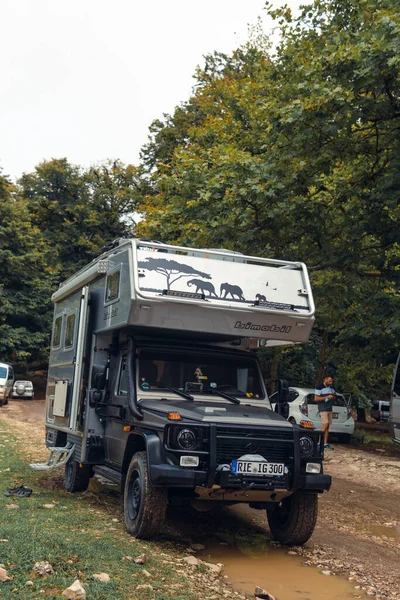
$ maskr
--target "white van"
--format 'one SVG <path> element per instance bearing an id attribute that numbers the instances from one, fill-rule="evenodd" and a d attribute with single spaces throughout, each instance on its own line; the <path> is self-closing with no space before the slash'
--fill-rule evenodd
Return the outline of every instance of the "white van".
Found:
<path id="1" fill-rule="evenodd" d="M 8 403 L 8 401 L 11 395 L 14 379 L 14 374 L 12 366 L 8 364 L 4 363 L 0 363 L 0 406 Z"/>

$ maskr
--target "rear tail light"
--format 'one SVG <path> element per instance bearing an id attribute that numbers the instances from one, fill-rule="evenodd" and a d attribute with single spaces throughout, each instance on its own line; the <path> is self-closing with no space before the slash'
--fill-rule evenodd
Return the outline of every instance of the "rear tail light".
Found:
<path id="1" fill-rule="evenodd" d="M 308 407 L 306 403 L 304 403 L 300 405 L 300 410 L 304 415 L 308 416 Z"/>

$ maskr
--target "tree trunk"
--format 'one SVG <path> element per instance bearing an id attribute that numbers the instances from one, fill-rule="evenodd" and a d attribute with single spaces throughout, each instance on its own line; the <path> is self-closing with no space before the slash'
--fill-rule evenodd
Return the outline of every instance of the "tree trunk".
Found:
<path id="1" fill-rule="evenodd" d="M 327 359 L 328 336 L 328 331 L 324 328 L 322 338 L 322 344 L 320 356 L 320 364 L 317 376 L 316 386 L 317 385 L 322 382 L 325 376 L 325 371 Z"/>
<path id="2" fill-rule="evenodd" d="M 363 407 L 358 407 L 357 410 L 357 421 L 360 422 L 365 423 L 366 421 L 366 409 Z"/>

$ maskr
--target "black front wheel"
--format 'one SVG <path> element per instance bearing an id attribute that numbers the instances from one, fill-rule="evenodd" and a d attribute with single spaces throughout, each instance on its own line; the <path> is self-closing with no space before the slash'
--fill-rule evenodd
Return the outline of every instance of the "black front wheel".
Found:
<path id="1" fill-rule="evenodd" d="M 149 480 L 147 460 L 146 452 L 138 452 L 133 457 L 130 463 L 126 477 L 124 489 L 124 513 L 125 525 L 128 532 L 137 538 L 144 539 L 151 539 L 158 535 L 164 523 L 168 499 L 167 489 L 152 487 Z"/>
<path id="2" fill-rule="evenodd" d="M 78 462 L 72 458 L 65 464 L 65 489 L 69 492 L 82 492 L 87 490 L 92 474 L 92 470 L 91 466 L 86 465 L 82 465 Z"/>
<path id="3" fill-rule="evenodd" d="M 279 542 L 286 545 L 302 545 L 306 543 L 312 535 L 316 525 L 318 510 L 318 495 L 315 493 L 309 493 L 301 491 L 297 491 L 290 496 L 284 499 L 279 503 L 270 506 L 267 510 L 268 523 L 273 537 Z"/>

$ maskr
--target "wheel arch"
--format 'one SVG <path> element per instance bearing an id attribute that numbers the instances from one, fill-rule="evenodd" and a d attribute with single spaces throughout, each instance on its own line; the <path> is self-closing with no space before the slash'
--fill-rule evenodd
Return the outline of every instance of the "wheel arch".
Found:
<path id="1" fill-rule="evenodd" d="M 133 431 L 130 435 L 127 441 L 122 466 L 122 473 L 124 478 L 128 470 L 131 459 L 136 452 L 145 451 L 147 456 L 148 465 L 155 464 L 159 464 L 163 462 L 162 453 L 162 443 L 156 432 L 151 432 Z"/>

